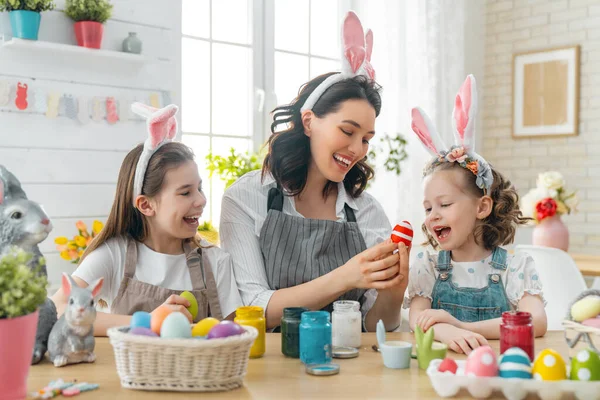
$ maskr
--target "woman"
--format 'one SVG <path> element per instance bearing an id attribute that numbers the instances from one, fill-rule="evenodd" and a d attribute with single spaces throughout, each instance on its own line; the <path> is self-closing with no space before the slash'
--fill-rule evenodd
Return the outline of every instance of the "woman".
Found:
<path id="1" fill-rule="evenodd" d="M 408 250 L 403 244 L 397 245 L 390 241 L 391 226 L 380 204 L 364 190 L 374 171 L 365 162 L 370 140 L 375 136 L 374 126 L 381 107 L 380 88 L 374 81 L 374 73 L 369 61 L 372 36 L 367 32 L 367 47 L 360 22 L 354 13 L 349 13 L 344 22 L 344 48 L 349 48 L 351 54 L 344 62 L 342 73 L 331 73 L 320 76 L 306 83 L 293 103 L 275 108 L 267 154 L 261 171 L 247 173 L 228 189 L 223 198 L 220 227 L 222 247 L 232 255 L 236 279 L 244 304 L 262 306 L 265 310 L 268 328 L 279 326 L 284 307 L 301 307 L 332 310 L 331 302 L 340 299 L 360 301 L 365 330 L 374 331 L 378 320 L 382 318 L 387 330 L 399 327 L 402 299 L 408 280 Z"/>

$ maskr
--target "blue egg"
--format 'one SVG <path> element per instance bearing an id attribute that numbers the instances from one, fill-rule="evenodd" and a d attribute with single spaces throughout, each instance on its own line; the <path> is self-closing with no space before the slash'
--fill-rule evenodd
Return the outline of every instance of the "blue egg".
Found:
<path id="1" fill-rule="evenodd" d="M 165 318 L 161 327 L 160 334 L 161 338 L 191 338 L 191 325 L 187 317 L 180 312 L 173 312 Z"/>
<path id="2" fill-rule="evenodd" d="M 517 347 L 512 347 L 503 353 L 499 360 L 499 376 L 503 378 L 513 378 L 530 379 L 532 378 L 531 367 L 531 362 L 527 354 L 521 349 Z"/>
<path id="3" fill-rule="evenodd" d="M 147 312 L 141 311 L 136 311 L 132 316 L 130 324 L 130 328 L 132 328 L 141 327 L 150 329 L 151 327 L 151 314 Z"/>

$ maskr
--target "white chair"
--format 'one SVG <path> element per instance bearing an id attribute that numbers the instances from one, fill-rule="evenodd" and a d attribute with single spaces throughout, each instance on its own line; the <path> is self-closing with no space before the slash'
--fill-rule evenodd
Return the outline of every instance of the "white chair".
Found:
<path id="1" fill-rule="evenodd" d="M 515 248 L 515 253 L 526 252 L 534 259 L 537 270 L 543 286 L 544 297 L 547 302 L 546 309 L 548 321 L 548 330 L 563 330 L 562 321 L 567 314 L 569 304 L 583 291 L 587 289 L 585 281 L 574 260 L 565 252 L 558 249 L 546 247 L 530 245 L 517 245 Z"/>

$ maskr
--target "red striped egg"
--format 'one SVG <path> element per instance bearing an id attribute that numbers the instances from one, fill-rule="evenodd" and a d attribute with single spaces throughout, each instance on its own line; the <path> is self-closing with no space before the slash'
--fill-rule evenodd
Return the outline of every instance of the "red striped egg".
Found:
<path id="1" fill-rule="evenodd" d="M 406 246 L 410 246 L 413 238 L 413 230 L 411 224 L 407 221 L 402 221 L 401 223 L 396 225 L 393 230 L 391 236 L 391 240 L 395 243 L 403 242 Z"/>

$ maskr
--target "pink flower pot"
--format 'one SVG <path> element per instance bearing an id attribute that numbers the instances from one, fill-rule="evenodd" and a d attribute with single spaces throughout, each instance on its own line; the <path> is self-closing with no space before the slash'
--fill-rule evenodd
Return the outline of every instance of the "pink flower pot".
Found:
<path id="1" fill-rule="evenodd" d="M 77 44 L 82 47 L 90 48 L 95 49 L 100 49 L 103 35 L 103 26 L 101 23 L 93 21 L 81 21 L 74 23 L 74 28 Z"/>
<path id="2" fill-rule="evenodd" d="M 533 229 L 532 242 L 535 245 L 555 248 L 560 249 L 566 252 L 568 251 L 569 243 L 569 233 L 567 228 L 557 213 L 554 216 L 545 218 Z"/>
<path id="3" fill-rule="evenodd" d="M 32 357 L 35 340 L 39 312 L 36 310 L 35 312 L 21 317 L 6 319 L 0 319 L 0 353 L 2 356 L 2 362 L 0 362 L 0 397 L 4 400 L 18 400 L 25 399 L 27 395 L 27 380 Z"/>

